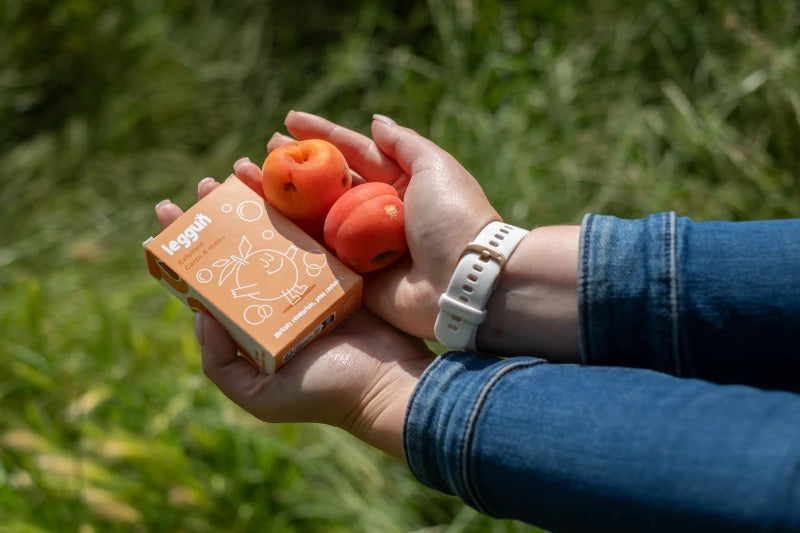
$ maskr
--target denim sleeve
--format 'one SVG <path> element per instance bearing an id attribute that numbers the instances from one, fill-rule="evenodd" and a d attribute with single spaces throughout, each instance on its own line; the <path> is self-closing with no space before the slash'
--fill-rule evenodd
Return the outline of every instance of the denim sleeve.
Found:
<path id="1" fill-rule="evenodd" d="M 588 364 L 644 367 L 679 376 L 695 377 L 722 383 L 749 384 L 762 387 L 800 391 L 800 219 L 747 222 L 696 222 L 664 212 L 637 221 L 587 214 L 582 227 L 578 288 L 582 360 Z"/>
<path id="2" fill-rule="evenodd" d="M 452 351 L 438 358 L 422 377 L 410 401 L 403 433 L 406 461 L 419 480 L 430 487 L 456 495 L 475 508 L 493 516 L 517 519 L 557 531 L 800 531 L 800 396 L 786 391 L 767 391 L 747 386 L 714 384 L 700 380 L 679 378 L 651 370 L 616 367 L 549 364 L 532 356 L 500 359 Z"/>

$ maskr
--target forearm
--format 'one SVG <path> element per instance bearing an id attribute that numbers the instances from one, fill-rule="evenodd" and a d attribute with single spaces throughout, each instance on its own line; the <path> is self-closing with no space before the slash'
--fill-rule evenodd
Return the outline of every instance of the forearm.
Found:
<path id="1" fill-rule="evenodd" d="M 553 530 L 748 530 L 795 531 L 800 529 L 800 479 L 795 475 L 800 459 L 800 396 L 784 392 L 767 392 L 743 386 L 723 386 L 637 369 L 548 364 L 537 358 L 521 357 L 502 360 L 466 353 L 451 353 L 443 356 L 424 374 L 410 402 L 405 425 L 404 444 L 410 467 L 422 483 L 459 496 L 476 508 L 491 515 L 524 520 Z"/>
<path id="2" fill-rule="evenodd" d="M 502 355 L 539 354 L 555 362 L 579 362 L 578 305 L 576 291 L 580 226 L 548 226 L 534 229 L 521 242 L 511 256 L 487 305 L 487 318 L 477 331 L 477 347 L 483 351 Z"/>
<path id="3" fill-rule="evenodd" d="M 583 362 L 591 364 L 644 367 L 681 376 L 702 378 L 724 383 L 746 383 L 768 388 L 800 389 L 796 376 L 800 366 L 796 348 L 800 343 L 800 220 L 734 223 L 724 222 L 696 223 L 666 212 L 635 221 L 594 215 L 587 216 L 582 226 L 552 226 L 533 229 L 511 256 L 488 303 L 486 320 L 477 330 L 477 346 L 482 351 L 503 355 L 536 354 L 555 362 Z"/>

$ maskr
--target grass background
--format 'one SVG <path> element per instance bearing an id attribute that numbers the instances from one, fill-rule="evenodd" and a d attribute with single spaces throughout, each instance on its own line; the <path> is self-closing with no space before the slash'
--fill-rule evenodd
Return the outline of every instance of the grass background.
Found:
<path id="1" fill-rule="evenodd" d="M 627 1 L 453 1 L 179 1 L 1 0 L 0 5 L 0 531 L 528 531 L 528 525 L 484 518 L 454 499 L 422 488 L 404 467 L 329 427 L 261 424 L 227 402 L 201 374 L 190 314 L 146 275 L 140 242 L 158 230 L 151 207 L 164 197 L 188 207 L 202 176 L 226 177 L 237 157 L 264 158 L 265 144 L 289 109 L 313 111 L 365 132 L 373 112 L 384 113 L 434 139 L 470 168 L 507 221 L 523 226 L 578 222 L 587 210 L 633 218 L 668 208 L 698 220 L 797 217 L 800 193 L 800 8 L 794 0 Z"/>

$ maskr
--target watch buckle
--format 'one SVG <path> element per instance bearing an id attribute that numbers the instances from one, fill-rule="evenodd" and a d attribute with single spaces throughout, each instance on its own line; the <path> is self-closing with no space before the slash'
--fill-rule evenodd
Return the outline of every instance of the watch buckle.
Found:
<path id="1" fill-rule="evenodd" d="M 487 262 L 490 260 L 496 261 L 502 270 L 506 262 L 506 257 L 498 250 L 489 246 L 475 242 L 470 242 L 465 248 L 461 256 L 462 258 L 469 253 L 476 253 L 479 255 L 479 259 L 483 262 Z"/>

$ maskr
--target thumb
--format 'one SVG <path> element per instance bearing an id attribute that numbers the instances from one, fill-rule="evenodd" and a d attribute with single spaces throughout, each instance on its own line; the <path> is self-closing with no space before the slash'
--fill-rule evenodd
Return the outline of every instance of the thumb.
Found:
<path id="1" fill-rule="evenodd" d="M 439 156 L 448 156 L 448 154 L 434 143 L 420 135 L 412 129 L 397 125 L 392 119 L 381 115 L 373 115 L 372 134 L 373 140 L 382 152 L 387 155 L 397 163 L 405 173 L 411 176 L 423 172 L 432 164 L 431 160 Z"/>
<path id="2" fill-rule="evenodd" d="M 366 282 L 364 299 L 368 308 L 407 332 L 427 338 L 433 338 L 433 326 L 438 308 L 438 297 L 445 289 L 464 246 L 473 239 L 486 224 L 501 218 L 491 205 L 478 182 L 454 157 L 431 141 L 412 130 L 398 125 L 385 117 L 377 115 L 372 124 L 372 137 L 379 149 L 396 162 L 404 172 L 411 176 L 404 199 L 404 220 L 410 258 L 387 269 L 375 272 Z"/>
<path id="3" fill-rule="evenodd" d="M 372 126 L 373 140 L 380 150 L 395 161 L 411 179 L 408 185 L 409 189 L 424 190 L 427 196 L 438 197 L 451 203 L 459 203 L 461 207 L 471 207 L 476 209 L 487 221 L 500 218 L 491 206 L 481 186 L 475 179 L 453 156 L 430 140 L 422 136 L 412 129 L 400 126 L 390 119 L 381 115 L 374 115 Z M 458 196 L 458 202 L 454 201 L 453 195 Z"/>
<path id="4" fill-rule="evenodd" d="M 433 142 L 409 128 L 400 126 L 382 115 L 375 115 L 372 125 L 373 140 L 382 152 L 397 162 L 403 171 L 411 177 L 404 200 L 406 212 L 406 230 L 442 230 L 446 229 L 455 242 L 465 244 L 483 227 L 490 221 L 500 219 L 499 214 L 494 210 L 480 185 L 470 173 L 452 156 Z M 409 242 L 415 261 L 419 256 L 415 253 L 412 234 Z"/>

